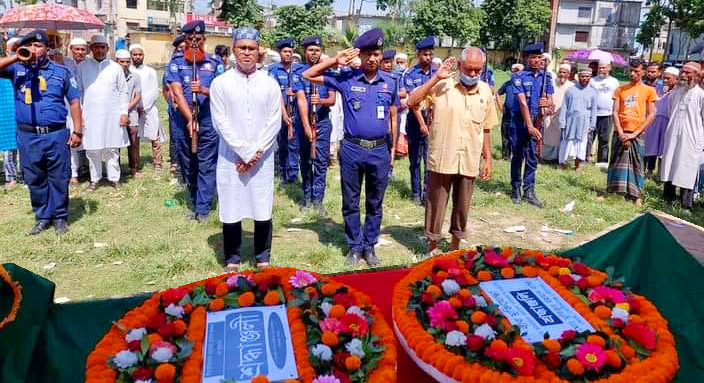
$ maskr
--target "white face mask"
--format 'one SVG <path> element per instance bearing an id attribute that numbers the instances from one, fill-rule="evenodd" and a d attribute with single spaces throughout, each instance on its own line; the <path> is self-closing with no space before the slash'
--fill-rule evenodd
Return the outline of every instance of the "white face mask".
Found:
<path id="1" fill-rule="evenodd" d="M 473 87 L 473 86 L 477 85 L 480 79 L 480 76 L 478 76 L 472 77 L 460 72 L 460 81 L 465 85 L 469 87 Z"/>

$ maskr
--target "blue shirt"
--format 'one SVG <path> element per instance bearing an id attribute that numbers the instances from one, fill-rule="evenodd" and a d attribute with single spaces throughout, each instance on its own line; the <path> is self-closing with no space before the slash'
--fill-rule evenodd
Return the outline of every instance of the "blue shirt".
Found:
<path id="1" fill-rule="evenodd" d="M 34 66 L 30 67 L 17 61 L 0 72 L 0 77 L 8 78 L 13 82 L 16 114 L 17 123 L 35 126 L 42 126 L 66 124 L 68 112 L 65 102 L 65 98 L 71 101 L 80 99 L 80 92 L 76 80 L 67 68 L 48 59 L 41 67 Z M 25 103 L 25 89 L 31 89 L 31 103 Z M 47 86 L 45 90 L 41 90 L 39 77 L 44 77 Z"/>
<path id="2" fill-rule="evenodd" d="M 482 71 L 482 72 L 480 76 L 480 80 L 485 82 L 489 84 L 492 87 L 496 86 L 495 85 L 495 78 L 493 69 L 488 65 L 487 64 L 486 69 L 487 70 Z"/>
<path id="3" fill-rule="evenodd" d="M 401 87 L 405 88 L 408 93 L 409 93 L 426 82 L 435 74 L 436 70 L 430 69 L 427 73 L 422 71 L 420 64 L 417 64 L 411 68 L 406 71 L 402 78 L 402 82 Z"/>
<path id="4" fill-rule="evenodd" d="M 289 85 L 292 89 L 294 84 L 299 81 L 300 81 L 299 74 L 303 65 L 299 63 L 292 63 L 290 76 L 291 84 L 289 84 L 289 72 L 284 67 L 283 63 L 275 63 L 269 67 L 268 72 L 269 76 L 275 79 L 279 85 L 282 95 L 285 104 L 288 106 L 289 100 L 287 92 Z M 295 100 L 292 106 L 294 111 L 297 109 Z"/>
<path id="5" fill-rule="evenodd" d="M 402 72 L 395 69 L 389 72 L 385 71 L 383 72 L 385 73 L 392 77 L 396 83 L 396 91 L 399 92 L 402 86 L 401 81 L 403 74 Z"/>
<path id="6" fill-rule="evenodd" d="M 399 99 L 395 81 L 386 73 L 379 70 L 371 82 L 367 80 L 362 71 L 358 69 L 341 73 L 337 76 L 325 75 L 323 84 L 340 92 L 343 99 L 344 127 L 345 133 L 354 137 L 366 139 L 379 139 L 384 137 L 389 133 L 390 109 L 392 105 L 399 106 Z"/>
<path id="7" fill-rule="evenodd" d="M 312 109 L 311 96 L 313 92 L 313 85 L 310 81 L 303 78 L 302 73 L 306 70 L 311 67 L 310 64 L 302 64 L 297 70 L 295 74 L 296 79 L 292 87 L 293 91 L 296 92 L 300 90 L 303 90 L 307 100 L 309 111 Z M 317 118 L 318 121 L 329 119 L 329 114 L 330 110 L 329 106 L 324 106 L 318 105 Z M 328 87 L 320 84 L 316 84 L 320 98 L 324 98 L 328 97 Z"/>
<path id="8" fill-rule="evenodd" d="M 513 94 L 516 95 L 523 93 L 526 97 L 527 103 L 532 116 L 537 116 L 539 112 L 539 100 L 543 92 L 542 90 L 543 70 L 536 71 L 535 73 L 530 70 L 526 70 L 515 73 L 512 77 L 513 87 Z M 552 80 L 549 71 L 546 75 L 546 93 L 551 96 L 554 92 L 552 85 Z M 518 97 L 515 97 L 512 110 L 520 115 L 520 103 Z"/>
<path id="9" fill-rule="evenodd" d="M 498 89 L 498 95 L 505 95 L 504 104 L 504 111 L 510 113 L 513 107 L 516 97 L 513 92 L 512 80 L 508 80 Z"/>
<path id="10" fill-rule="evenodd" d="M 168 65 L 166 79 L 167 83 L 178 83 L 182 85 L 184 95 L 190 107 L 192 98 L 190 84 L 192 80 L 193 70 L 193 65 L 182 56 L 175 56 Z M 209 87 L 213 79 L 222 73 L 222 68 L 218 66 L 221 64 L 211 56 L 207 54 L 203 61 L 196 64 L 198 77 L 200 81 L 201 86 Z M 199 106 L 199 121 L 208 123 L 211 119 L 209 97 L 203 94 L 198 94 L 197 99 Z"/>

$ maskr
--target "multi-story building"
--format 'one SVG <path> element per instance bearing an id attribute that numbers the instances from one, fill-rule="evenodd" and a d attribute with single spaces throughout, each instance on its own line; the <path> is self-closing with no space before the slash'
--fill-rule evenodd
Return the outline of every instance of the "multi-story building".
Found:
<path id="1" fill-rule="evenodd" d="M 105 22 L 109 33 L 111 32 L 116 37 L 122 37 L 133 31 L 170 31 L 186 22 L 187 13 L 191 8 L 191 0 L 64 0 L 65 4 L 88 10 Z"/>
<path id="2" fill-rule="evenodd" d="M 641 15 L 642 0 L 563 0 L 559 2 L 557 19 L 555 31 L 555 47 L 564 49 L 597 48 L 613 50 L 621 50 L 630 55 L 634 48 L 636 32 L 639 26 Z"/>

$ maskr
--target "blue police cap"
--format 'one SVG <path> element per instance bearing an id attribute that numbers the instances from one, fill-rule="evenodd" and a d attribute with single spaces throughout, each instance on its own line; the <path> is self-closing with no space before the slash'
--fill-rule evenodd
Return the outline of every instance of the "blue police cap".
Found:
<path id="1" fill-rule="evenodd" d="M 355 42 L 355 48 L 362 50 L 366 50 L 379 49 L 383 48 L 384 42 L 384 38 L 383 31 L 377 27 L 366 32 L 359 36 Z"/>
<path id="2" fill-rule="evenodd" d="M 418 41 L 415 46 L 417 50 L 428 49 L 433 49 L 435 45 L 435 37 L 433 36 L 428 36 Z"/>
<path id="3" fill-rule="evenodd" d="M 284 48 L 293 48 L 295 43 L 294 39 L 290 38 L 282 38 L 284 39 L 276 40 L 275 45 L 276 49 L 280 50 Z"/>
<path id="4" fill-rule="evenodd" d="M 205 33 L 205 22 L 201 20 L 196 20 L 188 23 L 184 25 L 180 30 L 184 33 Z"/>
<path id="5" fill-rule="evenodd" d="M 19 44 L 24 45 L 35 42 L 40 42 L 44 44 L 44 45 L 48 45 L 48 40 L 49 42 L 48 36 L 46 31 L 38 29 L 29 33 L 22 38 Z"/>
<path id="6" fill-rule="evenodd" d="M 304 48 L 310 45 L 322 46 L 322 40 L 320 36 L 318 35 L 313 35 L 305 37 L 302 41 L 301 44 Z"/>
<path id="7" fill-rule="evenodd" d="M 182 43 L 185 41 L 186 37 L 184 34 L 181 34 L 177 36 L 172 43 L 173 48 L 174 47 L 177 47 Z"/>
<path id="8" fill-rule="evenodd" d="M 392 49 L 388 49 L 383 52 L 383 59 L 385 60 L 392 59 L 394 58 L 396 54 L 396 50 Z"/>
<path id="9" fill-rule="evenodd" d="M 544 53 L 544 43 L 542 42 L 538 42 L 536 43 L 530 44 L 525 47 L 522 51 L 522 53 L 527 54 L 540 54 Z"/>

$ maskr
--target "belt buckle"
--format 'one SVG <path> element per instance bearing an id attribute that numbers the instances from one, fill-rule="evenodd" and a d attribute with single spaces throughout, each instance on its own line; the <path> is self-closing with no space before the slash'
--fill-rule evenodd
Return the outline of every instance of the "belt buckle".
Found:
<path id="1" fill-rule="evenodd" d="M 39 134 L 48 134 L 49 132 L 49 127 L 47 126 L 37 126 L 36 128 L 35 126 L 35 131 Z"/>
<path id="2" fill-rule="evenodd" d="M 360 146 L 366 149 L 370 149 L 374 148 L 374 142 L 370 140 L 360 139 Z"/>

